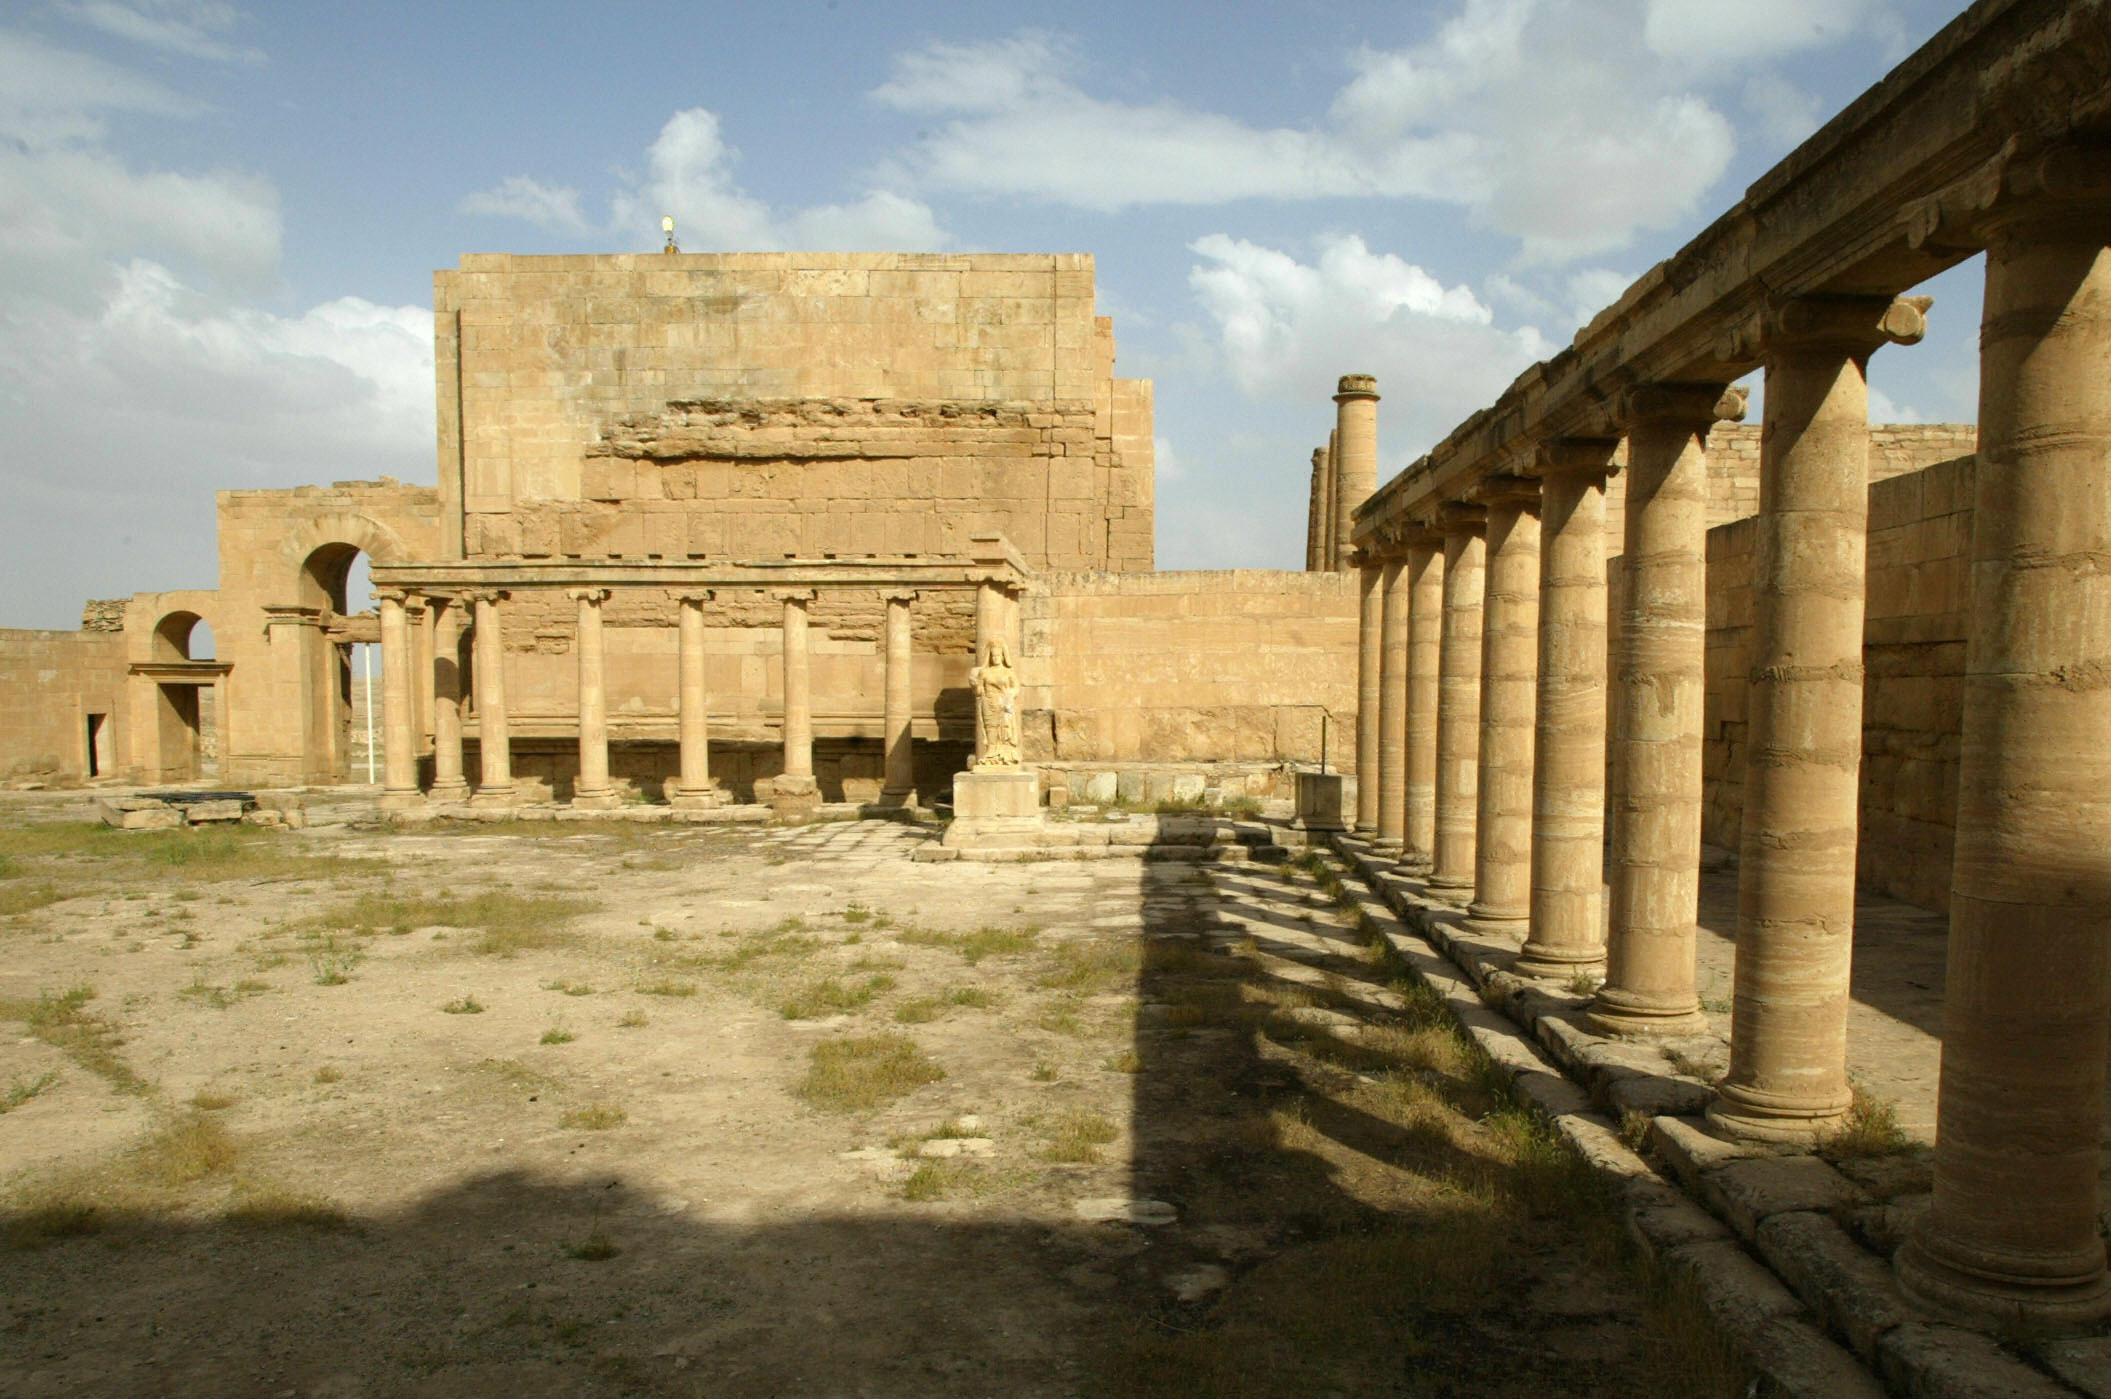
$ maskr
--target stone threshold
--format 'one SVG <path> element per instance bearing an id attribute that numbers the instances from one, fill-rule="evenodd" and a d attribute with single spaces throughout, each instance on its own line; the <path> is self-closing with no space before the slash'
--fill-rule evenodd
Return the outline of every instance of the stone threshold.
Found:
<path id="1" fill-rule="evenodd" d="M 1363 881 L 1356 900 L 1412 970 L 1442 995 L 1461 1025 L 1614 1190 L 1634 1241 L 1659 1265 L 1688 1279 L 1735 1345 L 1780 1393 L 1794 1395 L 2111 1396 L 2111 1336 L 2032 1343 L 2024 1354 L 1916 1308 L 1898 1292 L 1887 1255 L 1870 1244 L 1901 1239 L 1919 1201 L 1879 1198 L 1891 1160 L 1848 1163 L 1859 1179 L 1806 1152 L 1723 1141 L 1706 1131 L 1700 1115 L 1713 1090 L 1691 1067 L 1725 1059 L 1717 1035 L 1653 1043 L 1607 1038 L 1581 1027 L 1589 993 L 1518 975 L 1510 969 L 1523 939 L 1473 928 L 1458 903 L 1435 896 L 1415 873 L 1351 834 L 1334 834 L 1332 849 Z M 1647 1148 L 1677 1182 L 1667 1181 L 1621 1135 L 1636 1113 L 1648 1117 Z"/>

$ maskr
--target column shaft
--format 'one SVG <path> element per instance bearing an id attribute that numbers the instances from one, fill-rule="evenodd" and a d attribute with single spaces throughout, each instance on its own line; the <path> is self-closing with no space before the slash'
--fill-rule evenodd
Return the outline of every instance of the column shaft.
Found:
<path id="1" fill-rule="evenodd" d="M 1404 849 L 1406 710 L 1409 589 L 1404 557 L 1394 556 L 1385 560 L 1380 569 L 1381 629 L 1377 780 L 1376 839 L 1378 846 L 1394 852 Z"/>
<path id="2" fill-rule="evenodd" d="M 1607 605 L 1604 537 L 1606 465 L 1615 442 L 1552 445 L 1542 460 L 1542 538 L 1534 767 L 1530 930 L 1516 966 L 1521 973 L 1564 977 L 1603 965 L 1604 943 L 1601 920 L 1605 791 Z"/>
<path id="3" fill-rule="evenodd" d="M 1475 895 L 1468 914 L 1484 929 L 1524 935 L 1530 912 L 1532 801 L 1540 533 L 1537 482 L 1522 482 L 1492 493 L 1487 506 L 1481 697 L 1476 788 Z"/>
<path id="4" fill-rule="evenodd" d="M 1441 535 L 1424 534 L 1410 541 L 1407 564 L 1409 598 L 1404 783 L 1404 857 L 1423 866 L 1433 861 L 1435 850 L 1435 808 L 1438 762 L 1437 738 L 1444 603 L 1445 550 Z"/>
<path id="5" fill-rule="evenodd" d="M 574 806 L 609 807 L 618 803 L 609 779 L 604 650 L 601 603 L 608 595 L 608 589 L 572 589 L 571 594 L 577 604 L 576 652 L 578 699 L 578 773 L 573 800 Z"/>
<path id="6" fill-rule="evenodd" d="M 1720 390 L 1711 386 L 1651 386 L 1631 411 L 1624 541 L 1627 585 L 1619 636 L 1617 728 L 1612 758 L 1615 765 L 1607 977 L 1591 1014 L 1597 1028 L 1618 1033 L 1681 1035 L 1705 1029 L 1695 982 L 1701 805 L 1707 479 L 1704 441 Z"/>
<path id="7" fill-rule="evenodd" d="M 808 620 L 807 606 L 812 594 L 785 595 L 782 629 L 783 753 L 783 772 L 786 777 L 809 778 L 813 775 Z"/>
<path id="8" fill-rule="evenodd" d="M 1377 488 L 1377 432 L 1376 409 L 1379 398 L 1372 375 L 1342 375 L 1335 398 L 1337 406 L 1337 425 L 1333 455 L 1337 493 L 1335 527 L 1342 568 L 1353 566 L 1347 557 L 1353 549 L 1353 513 Z"/>
<path id="9" fill-rule="evenodd" d="M 1339 572 L 1347 570 L 1343 559 L 1349 548 L 1339 529 L 1341 485 L 1339 470 L 1338 429 L 1330 431 L 1326 452 L 1327 472 L 1324 523 L 1324 568 L 1328 571 Z"/>
<path id="10" fill-rule="evenodd" d="M 1479 508 L 1452 506 L 1445 524 L 1445 553 L 1442 579 L 1443 603 L 1436 747 L 1433 859 L 1430 886 L 1437 890 L 1464 891 L 1473 888 L 1477 807 L 1479 717 L 1481 694 L 1483 576 L 1485 549 Z"/>
<path id="11" fill-rule="evenodd" d="M 383 788 L 381 803 L 385 809 L 407 807 L 421 800 L 417 782 L 415 683 L 412 675 L 413 647 L 403 593 L 391 590 L 377 591 L 383 670 Z"/>
<path id="12" fill-rule="evenodd" d="M 913 687 L 912 610 L 913 593 L 890 593 L 885 596 L 885 653 L 883 738 L 883 796 L 899 801 L 913 804 L 915 789 L 912 725 Z"/>
<path id="13" fill-rule="evenodd" d="M 1360 608 L 1356 742 L 1357 795 L 1355 829 L 1368 837 L 1376 834 L 1380 783 L 1379 762 L 1383 613 L 1382 569 L 1375 563 L 1364 563 L 1359 570 Z"/>
<path id="14" fill-rule="evenodd" d="M 1312 452 L 1308 516 L 1306 571 L 1316 571 L 1325 568 L 1325 542 L 1331 530 L 1330 516 L 1326 513 L 1330 505 L 1326 475 L 1325 450 L 1321 448 Z"/>
<path id="15" fill-rule="evenodd" d="M 464 602 L 460 599 L 435 600 L 433 605 L 439 609 L 434 622 L 434 653 L 433 672 L 434 780 L 430 796 L 436 801 L 465 801 L 469 791 L 463 768 L 460 653 Z"/>
<path id="16" fill-rule="evenodd" d="M 678 711 L 680 776 L 672 800 L 677 806 L 698 807 L 714 805 L 717 797 L 711 786 L 709 767 L 708 692 L 705 663 L 706 630 L 702 603 L 710 599 L 710 593 L 696 593 L 679 598 L 678 625 Z"/>
<path id="17" fill-rule="evenodd" d="M 2101 1118 L 2111 994 L 2111 684 L 2111 477 L 2111 377 L 2103 372 L 2111 351 L 2111 210 L 2100 206 L 2063 221 L 2000 229 L 1987 254 L 1970 604 L 1933 1207 L 1897 1260 L 1901 1282 L 1918 1299 L 2054 1329 L 2095 1321 L 2110 1305 L 2098 1222 Z"/>
<path id="18" fill-rule="evenodd" d="M 487 593 L 475 596 L 474 615 L 475 664 L 473 672 L 479 730 L 480 778 L 475 800 L 488 804 L 507 804 L 515 797 L 510 762 L 510 742 L 504 678 L 504 645 L 499 594 Z"/>

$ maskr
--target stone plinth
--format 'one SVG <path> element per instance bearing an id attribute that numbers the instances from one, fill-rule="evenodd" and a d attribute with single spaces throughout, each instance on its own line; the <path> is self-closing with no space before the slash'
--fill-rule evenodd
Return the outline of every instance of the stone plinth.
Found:
<path id="1" fill-rule="evenodd" d="M 1299 772 L 1296 776 L 1296 812 L 1293 822 L 1294 828 L 1310 831 L 1340 831 L 1348 828 L 1344 813 L 1347 809 L 1347 779 L 1343 774 Z"/>
<path id="2" fill-rule="evenodd" d="M 818 782 L 813 776 L 804 774 L 783 774 L 756 780 L 754 787 L 756 801 L 768 806 L 779 820 L 807 820 L 816 813 L 820 805 Z"/>
<path id="3" fill-rule="evenodd" d="M 1028 769 L 955 773 L 953 780 L 954 819 L 943 836 L 942 845 L 952 848 L 1034 845 L 1041 826 L 1039 773 Z"/>

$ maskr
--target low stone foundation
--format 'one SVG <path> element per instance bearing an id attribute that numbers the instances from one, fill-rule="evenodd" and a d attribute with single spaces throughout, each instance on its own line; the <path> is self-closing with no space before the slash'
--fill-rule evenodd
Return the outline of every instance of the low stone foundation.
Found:
<path id="1" fill-rule="evenodd" d="M 1074 819 L 1048 812 L 1032 822 L 1007 822 L 1002 829 L 954 837 L 950 831 L 945 841 L 920 847 L 911 858 L 920 862 L 962 860 L 997 862 L 1084 860 L 1112 858 L 1234 862 L 1280 860 L 1286 851 L 1272 823 L 1196 815 L 1119 814 Z"/>

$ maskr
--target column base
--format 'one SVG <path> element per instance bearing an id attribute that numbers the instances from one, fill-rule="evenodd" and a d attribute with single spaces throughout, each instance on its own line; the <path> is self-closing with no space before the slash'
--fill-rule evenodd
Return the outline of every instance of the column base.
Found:
<path id="1" fill-rule="evenodd" d="M 2061 1334 L 2092 1330 L 2111 1314 L 2111 1277 L 2106 1277 L 2101 1249 L 2091 1249 L 2089 1261 L 2075 1260 L 2082 1270 L 2069 1278 L 2035 1278 L 2023 1273 L 2007 1277 L 2000 1271 L 2003 1260 L 1988 1258 L 1953 1261 L 1944 1255 L 1951 1253 L 1924 1223 L 1894 1256 L 1894 1271 L 1902 1291 L 1911 1301 L 1949 1316 L 1977 1323 L 2013 1327 L 2039 1334 Z"/>
<path id="2" fill-rule="evenodd" d="M 518 804 L 519 798 L 517 790 L 511 783 L 501 786 L 478 787 L 469 799 L 470 806 L 483 808 L 506 807 Z"/>
<path id="3" fill-rule="evenodd" d="M 379 808 L 384 811 L 400 811 L 422 806 L 426 804 L 426 796 L 415 788 L 408 789 L 384 790 L 379 799 Z"/>
<path id="4" fill-rule="evenodd" d="M 711 809 L 726 804 L 725 795 L 717 789 L 709 787 L 693 789 L 674 787 L 667 792 L 667 801 L 670 806 L 680 809 Z"/>
<path id="5" fill-rule="evenodd" d="M 1603 989 L 1584 1017 L 1589 1027 L 1601 1033 L 1624 1037 L 1659 1038 L 1678 1038 L 1708 1033 L 1709 1023 L 1697 1006 L 1650 1006 L 1615 993 L 1610 999 Z"/>
<path id="6" fill-rule="evenodd" d="M 620 808 L 624 803 L 622 797 L 611 789 L 595 792 L 576 792 L 569 804 L 573 809 L 588 810 L 610 810 Z"/>
<path id="7" fill-rule="evenodd" d="M 1466 911 L 1468 928 L 1478 933 L 1517 937 L 1521 940 L 1529 934 L 1529 914 L 1487 907 L 1476 901 L 1468 905 Z"/>
<path id="8" fill-rule="evenodd" d="M 1569 949 L 1556 945 L 1535 945 L 1528 940 L 1513 965 L 1513 971 L 1520 975 L 1568 981 L 1579 974 L 1594 974 L 1602 978 L 1606 964 L 1606 953 L 1602 947 Z"/>
<path id="9" fill-rule="evenodd" d="M 1708 1105 L 1704 1116 L 1719 1134 L 1738 1140 L 1808 1146 L 1837 1131 L 1844 1121 L 1847 1104 L 1807 1109 L 1753 1102 L 1728 1084 L 1718 1087 L 1718 1097 Z"/>
<path id="10" fill-rule="evenodd" d="M 1461 904 L 1470 899 L 1475 887 L 1472 877 L 1461 877 L 1434 870 L 1426 880 L 1425 889 L 1429 896 L 1448 903 Z"/>
<path id="11" fill-rule="evenodd" d="M 471 790 L 466 780 L 458 780 L 451 782 L 435 782 L 428 793 L 430 802 L 456 804 L 469 801 Z"/>
<path id="12" fill-rule="evenodd" d="M 784 774 L 774 777 L 758 779 L 754 784 L 756 800 L 769 806 L 777 820 L 802 821 L 811 818 L 820 804 L 818 782 L 813 776 L 805 774 Z"/>
<path id="13" fill-rule="evenodd" d="M 1371 840 L 1370 844 L 1374 853 L 1387 856 L 1397 861 L 1400 857 L 1404 847 L 1402 841 L 1397 838 L 1391 838 L 1380 836 Z"/>

